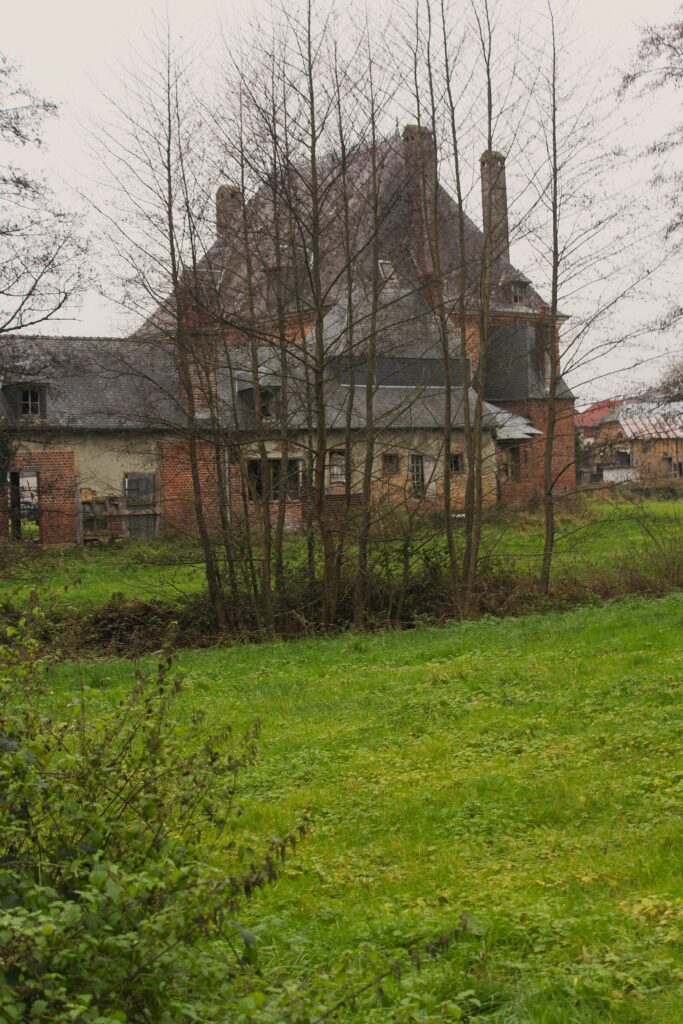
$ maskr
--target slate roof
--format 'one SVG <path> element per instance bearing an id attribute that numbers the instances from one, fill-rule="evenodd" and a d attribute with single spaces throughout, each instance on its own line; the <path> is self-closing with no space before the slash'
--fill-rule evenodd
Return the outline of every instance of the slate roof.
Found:
<path id="1" fill-rule="evenodd" d="M 366 392 L 369 382 L 369 336 L 374 338 L 376 364 L 373 379 L 373 423 L 376 430 L 401 429 L 437 429 L 443 426 L 446 394 L 440 323 L 421 294 L 392 287 L 381 292 L 379 308 L 373 311 L 369 297 L 360 293 L 356 296 L 352 334 L 348 329 L 346 304 L 341 302 L 329 312 L 324 322 L 327 359 L 324 385 L 327 426 L 329 430 L 344 429 L 347 419 L 353 429 L 362 431 L 366 426 Z M 294 430 L 306 427 L 306 358 L 314 337 L 309 335 L 303 345 L 289 348 L 287 421 Z M 231 346 L 227 353 L 233 361 L 232 376 L 237 382 L 237 406 L 242 427 L 253 428 L 255 423 L 252 401 L 253 377 L 245 362 L 244 350 Z M 525 419 L 486 404 L 483 419 L 485 429 L 500 431 L 506 438 L 528 439 L 535 431 Z M 453 428 L 462 428 L 464 423 L 463 373 L 457 350 L 460 343 L 449 328 L 448 344 L 451 351 L 451 420 Z M 279 360 L 277 352 L 266 346 L 259 351 L 259 384 L 264 389 L 279 390 Z M 468 401 L 473 416 L 475 393 L 469 388 Z M 371 335 L 369 326 L 373 321 L 376 329 Z"/>
<path id="2" fill-rule="evenodd" d="M 330 310 L 346 290 L 346 249 L 344 244 L 342 211 L 347 207 L 355 276 L 358 281 L 371 279 L 373 253 L 391 264 L 402 291 L 419 291 L 428 277 L 414 216 L 414 170 L 407 161 L 404 140 L 396 134 L 377 143 L 374 156 L 367 145 L 347 154 L 346 183 L 342 181 L 339 155 L 331 154 L 319 161 L 321 272 L 323 304 Z M 276 253 L 273 224 L 275 218 L 272 189 L 261 187 L 246 205 L 246 217 L 251 263 L 248 273 L 244 254 L 243 221 L 238 207 L 234 230 L 211 245 L 199 263 L 198 274 L 186 276 L 192 301 L 212 319 L 233 326 L 253 325 L 251 302 L 257 318 L 271 318 L 274 314 L 274 288 L 279 287 L 288 307 L 296 309 L 296 299 L 310 302 L 311 255 L 301 237 L 300 226 L 310 223 L 310 169 L 293 165 L 278 186 L 285 202 L 295 211 L 297 226 L 293 235 L 280 240 L 280 252 Z M 440 265 L 447 299 L 455 306 L 460 288 L 460 271 L 463 260 L 460 252 L 457 201 L 439 184 L 437 204 Z M 544 302 L 529 284 L 525 306 L 513 304 L 509 283 L 529 280 L 504 257 L 496 259 L 491 280 L 491 303 L 496 310 L 515 314 L 538 311 Z M 485 237 L 481 228 L 464 212 L 465 262 L 468 308 L 478 308 Z M 173 303 L 162 303 L 138 333 L 174 330 Z M 373 179 L 378 182 L 378 205 L 377 222 L 373 212 Z"/>
<path id="3" fill-rule="evenodd" d="M 527 399 L 545 399 L 548 394 L 548 387 L 541 369 L 541 361 L 539 357 L 539 344 L 534 323 L 521 319 L 507 324 L 491 327 L 486 358 L 486 378 L 485 397 L 490 402 L 515 401 Z M 560 376 L 556 396 L 561 399 L 570 399 L 574 397 L 564 379 Z"/>
<path id="4" fill-rule="evenodd" d="M 177 373 L 167 348 L 159 344 L 118 338 L 51 337 L 20 335 L 11 335 L 3 337 L 0 373 L 0 417 L 12 419 L 14 390 L 17 386 L 35 384 L 47 388 L 47 416 L 43 426 L 85 430 L 148 429 L 152 426 L 174 428 L 182 422 L 178 393 Z"/>

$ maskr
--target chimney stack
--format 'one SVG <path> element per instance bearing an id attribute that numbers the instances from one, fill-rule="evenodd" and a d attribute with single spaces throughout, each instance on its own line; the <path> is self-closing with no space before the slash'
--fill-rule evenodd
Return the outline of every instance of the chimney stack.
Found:
<path id="1" fill-rule="evenodd" d="M 242 191 L 236 186 L 230 183 L 219 186 L 216 193 L 216 227 L 217 239 L 224 243 L 228 242 L 237 229 L 239 215 L 241 211 L 242 201 Z"/>
<path id="2" fill-rule="evenodd" d="M 496 151 L 485 151 L 481 157 L 481 176 L 483 219 L 484 227 L 486 231 L 489 210 L 488 204 L 490 200 L 490 226 L 491 258 L 493 262 L 501 259 L 510 262 L 507 196 L 504 154 Z"/>
<path id="3" fill-rule="evenodd" d="M 431 129 L 422 125 L 411 124 L 405 126 L 402 134 L 406 164 L 415 169 L 420 171 L 425 180 L 433 179 L 435 170 L 436 154 L 435 141 Z"/>
<path id="4" fill-rule="evenodd" d="M 435 187 L 437 169 L 435 140 L 432 131 L 426 126 L 413 124 L 405 126 L 402 134 L 405 166 L 411 203 L 412 233 L 415 254 L 420 272 L 426 283 L 434 276 L 434 264 L 433 253 L 436 239 L 435 220 L 436 216 Z"/>

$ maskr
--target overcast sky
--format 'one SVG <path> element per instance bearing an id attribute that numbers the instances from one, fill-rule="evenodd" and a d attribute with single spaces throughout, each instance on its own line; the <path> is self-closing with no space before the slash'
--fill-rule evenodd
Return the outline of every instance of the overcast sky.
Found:
<path id="1" fill-rule="evenodd" d="M 67 182 L 74 183 L 88 166 L 87 145 L 82 125 L 98 121 L 98 112 L 105 109 L 102 95 L 116 89 L 117 69 L 133 51 L 144 52 L 144 36 L 156 17 L 168 15 L 175 35 L 205 46 L 220 23 L 229 38 L 251 19 L 266 15 L 266 3 L 224 2 L 217 0 L 113 0 L 34 0 L 30 3 L 6 5 L 3 18 L 2 48 L 10 59 L 23 65 L 23 78 L 38 92 L 61 104 L 61 116 L 49 127 L 49 173 Z M 604 54 L 605 70 L 625 67 L 644 21 L 657 22 L 670 19 L 677 5 L 668 0 L 574 0 L 577 59 L 585 60 L 588 53 Z M 94 295 L 86 300 L 74 323 L 64 326 L 69 333 L 118 333 L 115 312 Z M 649 340 L 642 352 L 650 357 L 663 350 L 663 342 Z M 616 390 L 626 379 L 623 375 L 599 387 L 595 393 Z M 545 9 L 544 0 L 530 0 L 526 9 Z M 660 105 L 650 116 L 667 119 Z M 390 17 L 391 5 L 382 0 Z M 651 371 L 642 370 L 643 380 Z"/>

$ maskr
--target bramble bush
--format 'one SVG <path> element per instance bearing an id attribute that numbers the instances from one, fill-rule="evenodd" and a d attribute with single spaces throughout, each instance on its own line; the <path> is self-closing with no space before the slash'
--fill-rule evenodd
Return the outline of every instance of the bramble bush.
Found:
<path id="1" fill-rule="evenodd" d="M 118 707 L 94 709 L 83 692 L 59 719 L 51 714 L 48 665 L 42 660 L 28 620 L 8 629 L 0 646 L 0 1020 L 100 1024 L 128 1021 L 222 1020 L 231 1006 L 234 1021 L 262 1001 L 254 993 L 255 936 L 234 919 L 239 906 L 260 886 L 272 880 L 306 824 L 284 838 L 271 841 L 258 861 L 242 866 L 229 833 L 238 813 L 234 792 L 240 772 L 256 755 L 257 727 L 236 738 L 229 727 L 211 728 L 200 714 L 181 727 L 172 714 L 181 683 L 165 658 L 152 675 L 139 674 Z"/>

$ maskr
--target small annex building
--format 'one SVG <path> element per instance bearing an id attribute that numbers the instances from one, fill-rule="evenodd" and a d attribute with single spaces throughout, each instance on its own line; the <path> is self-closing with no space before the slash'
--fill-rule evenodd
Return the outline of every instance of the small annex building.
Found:
<path id="1" fill-rule="evenodd" d="M 629 483 L 664 484 L 683 478 L 683 402 L 670 402 L 666 397 L 653 394 L 639 398 L 606 400 L 592 405 L 577 416 L 577 427 L 580 433 L 584 453 L 580 467 L 581 481 L 585 483 Z"/>

